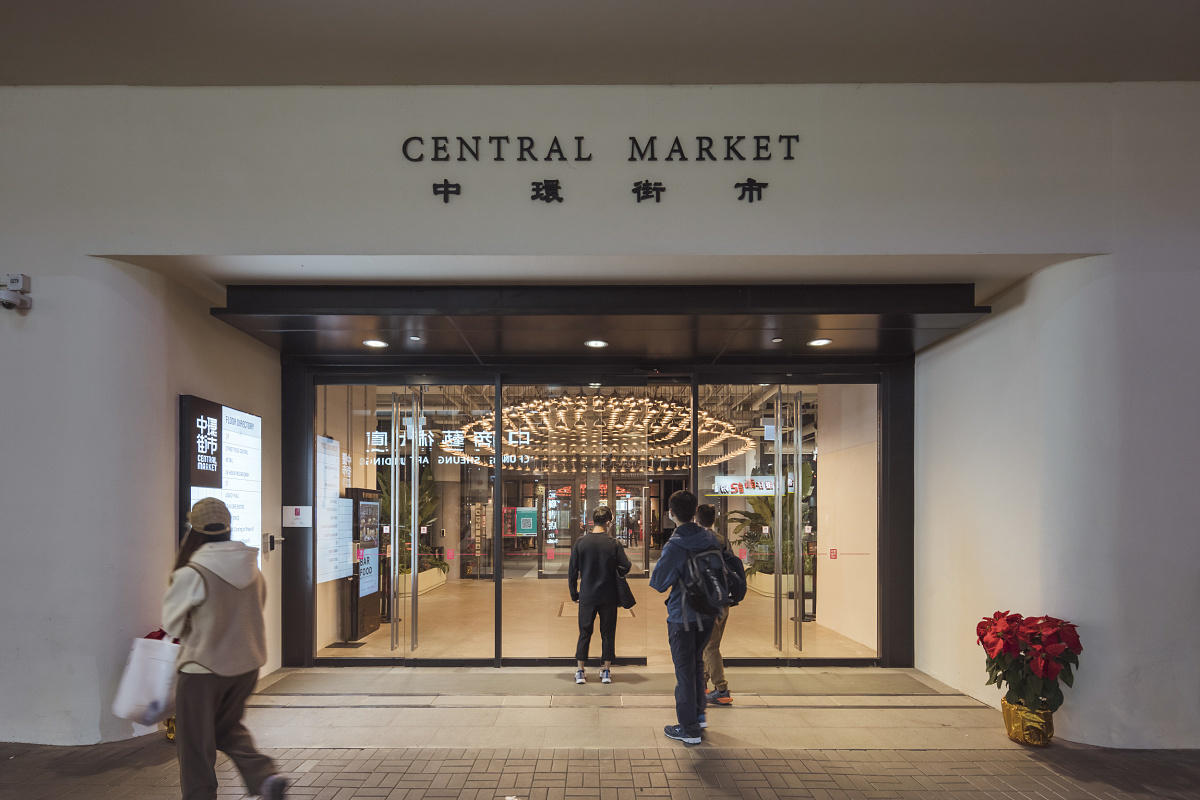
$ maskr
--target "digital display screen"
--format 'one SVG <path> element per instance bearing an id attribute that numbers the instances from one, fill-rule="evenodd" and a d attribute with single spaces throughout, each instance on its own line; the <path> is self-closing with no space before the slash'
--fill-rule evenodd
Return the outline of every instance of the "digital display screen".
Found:
<path id="1" fill-rule="evenodd" d="M 262 548 L 262 421 L 260 417 L 191 395 L 180 395 L 180 429 L 181 433 L 180 498 L 184 520 L 193 503 L 209 496 L 222 500 L 229 509 L 231 516 L 231 539 L 255 548 Z"/>

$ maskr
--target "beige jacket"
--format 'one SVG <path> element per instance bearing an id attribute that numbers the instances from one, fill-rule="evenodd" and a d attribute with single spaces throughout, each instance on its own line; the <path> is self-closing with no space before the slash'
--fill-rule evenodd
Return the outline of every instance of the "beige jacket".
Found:
<path id="1" fill-rule="evenodd" d="M 182 644 L 177 668 L 184 672 L 214 673 L 225 676 L 235 676 L 256 670 L 266 662 L 265 628 L 262 613 L 266 595 L 265 582 L 257 566 L 258 550 L 237 542 L 217 542 L 204 545 L 196 552 L 186 566 L 174 572 L 163 602 L 163 629 Z"/>

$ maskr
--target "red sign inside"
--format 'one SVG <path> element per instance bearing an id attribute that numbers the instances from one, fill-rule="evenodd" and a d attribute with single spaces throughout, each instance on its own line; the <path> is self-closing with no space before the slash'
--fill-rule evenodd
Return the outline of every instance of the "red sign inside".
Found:
<path id="1" fill-rule="evenodd" d="M 835 560 L 837 559 L 837 549 L 831 547 L 829 554 L 830 559 Z"/>
<path id="2" fill-rule="evenodd" d="M 548 560 L 555 560 L 555 547 L 547 547 L 546 552 L 546 556 Z"/>
<path id="3" fill-rule="evenodd" d="M 747 556 L 747 549 L 742 547 L 739 551 L 739 558 L 744 561 L 746 560 Z"/>

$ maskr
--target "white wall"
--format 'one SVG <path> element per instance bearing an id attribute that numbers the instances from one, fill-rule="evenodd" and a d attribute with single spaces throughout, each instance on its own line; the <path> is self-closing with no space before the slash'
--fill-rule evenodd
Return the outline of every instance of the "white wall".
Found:
<path id="1" fill-rule="evenodd" d="M 129 637 L 153 626 L 174 523 L 175 395 L 187 391 L 262 414 L 269 437 L 265 519 L 278 506 L 276 354 L 207 318 L 203 305 L 160 277 L 107 263 L 88 254 L 802 255 L 1104 253 L 1038 276 L 1005 300 L 1009 310 L 918 359 L 918 659 L 921 667 L 963 690 L 981 691 L 982 663 L 967 620 L 1007 605 L 1036 604 L 1081 622 L 1085 648 L 1079 682 L 1059 720 L 1063 736 L 1104 745 L 1200 746 L 1196 550 L 1198 422 L 1195 309 L 1200 242 L 1200 84 L 1123 85 L 312 88 L 0 88 L 0 264 L 33 276 L 35 307 L 31 314 L 0 313 L 0 509 L 0 738 L 75 743 L 129 734 L 106 710 Z M 745 163 L 652 165 L 672 194 L 653 211 L 632 201 L 628 187 L 651 167 L 627 161 L 629 135 L 749 134 L 799 132 L 798 160 L 770 167 L 771 202 L 739 205 L 716 189 L 748 177 Z M 406 135 L 528 133 L 588 136 L 596 163 L 555 165 L 570 193 L 562 206 L 527 202 L 528 182 L 549 176 L 543 163 L 407 164 L 398 151 Z M 448 206 L 432 199 L 429 184 L 444 177 L 463 182 L 464 194 Z M 1021 555 L 1022 575 L 1000 575 L 995 553 Z M 640 280 L 692 280 L 684 258 L 680 269 Z M 70 545 L 49 550 L 47 535 Z"/>
<path id="2" fill-rule="evenodd" d="M 194 394 L 262 416 L 264 440 L 264 525 L 278 536 L 279 480 L 279 370 L 277 353 L 209 317 L 206 303 L 161 276 L 48 247 L 3 263 L 35 275 L 35 305 L 31 314 L 0 314 L 0 425 L 4 438 L 0 470 L 0 506 L 3 510 L 0 576 L 0 739 L 50 743 L 88 743 L 131 736 L 134 726 L 108 711 L 131 640 L 160 627 L 160 602 L 172 561 L 179 521 L 176 507 L 178 394 Z M 279 559 L 277 550 L 263 564 L 269 587 L 267 622 L 270 670 L 279 667 Z"/>
<path id="3" fill-rule="evenodd" d="M 817 619 L 819 624 L 873 649 L 878 648 L 878 483 L 879 467 L 877 386 L 873 384 L 823 384 L 818 387 L 817 460 Z M 829 557 L 831 550 L 837 550 L 837 559 Z"/>

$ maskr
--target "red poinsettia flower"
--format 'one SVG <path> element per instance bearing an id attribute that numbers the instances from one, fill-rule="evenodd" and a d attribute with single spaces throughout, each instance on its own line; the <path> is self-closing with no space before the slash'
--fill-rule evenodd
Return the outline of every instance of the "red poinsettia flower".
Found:
<path id="1" fill-rule="evenodd" d="M 1059 628 L 1058 635 L 1060 639 L 1066 646 L 1069 649 L 1077 655 L 1082 653 L 1082 646 L 1077 631 L 1077 626 L 1071 623 L 1063 622 Z"/>
<path id="2" fill-rule="evenodd" d="M 1045 645 L 1036 644 L 1031 646 L 1029 652 L 1030 657 L 1029 664 L 1031 671 L 1040 678 L 1053 680 L 1061 673 L 1062 666 L 1057 659 L 1067 649 L 1067 645 L 1062 643 L 1055 644 Z"/>
<path id="3" fill-rule="evenodd" d="M 1021 615 L 1013 615 L 1006 612 L 999 612 L 991 618 L 984 618 L 977 627 L 978 641 L 984 648 L 989 658 L 996 658 L 1004 652 L 1015 657 L 1019 655 L 1021 651 L 1018 635 L 1018 627 L 1021 621 Z"/>

